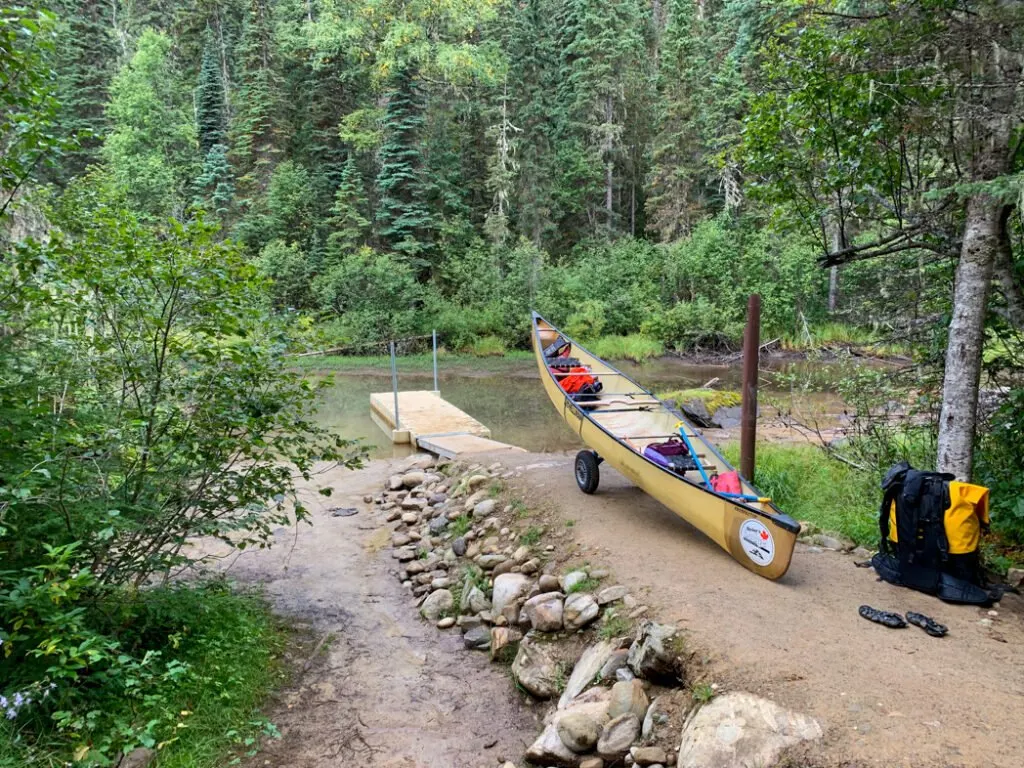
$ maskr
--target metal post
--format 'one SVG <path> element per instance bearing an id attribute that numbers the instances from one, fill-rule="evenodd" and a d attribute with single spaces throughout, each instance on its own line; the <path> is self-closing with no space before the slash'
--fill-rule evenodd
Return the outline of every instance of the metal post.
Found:
<path id="1" fill-rule="evenodd" d="M 749 296 L 747 323 L 744 336 L 741 426 L 740 469 L 743 476 L 751 482 L 754 478 L 757 407 L 757 397 L 759 362 L 760 314 L 761 306 L 760 297 L 757 293 Z"/>
<path id="2" fill-rule="evenodd" d="M 432 333 L 433 351 L 433 367 L 434 387 L 434 391 L 439 393 L 438 373 L 437 352 L 437 334 L 435 329 Z"/>
<path id="3" fill-rule="evenodd" d="M 400 430 L 399 408 L 398 385 L 396 358 L 396 346 L 393 340 L 390 345 L 391 370 L 392 378 L 394 401 L 394 415 L 395 417 L 394 430 Z"/>

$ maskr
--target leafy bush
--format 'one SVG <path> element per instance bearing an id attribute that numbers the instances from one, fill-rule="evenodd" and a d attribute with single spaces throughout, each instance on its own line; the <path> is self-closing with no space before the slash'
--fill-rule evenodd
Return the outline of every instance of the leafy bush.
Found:
<path id="1" fill-rule="evenodd" d="M 693 301 L 678 303 L 656 314 L 643 325 L 643 332 L 678 350 L 735 348 L 741 343 L 743 332 L 743 322 L 730 320 L 720 308 L 701 296 Z"/>
<path id="2" fill-rule="evenodd" d="M 257 263 L 262 274 L 270 280 L 270 295 L 274 306 L 283 309 L 310 309 L 313 305 L 313 298 L 310 292 L 310 284 L 313 274 L 313 269 L 307 255 L 294 243 L 287 244 L 281 240 L 271 240 L 261 251 Z"/>
<path id="3" fill-rule="evenodd" d="M 977 455 L 976 475 L 979 482 L 991 490 L 992 528 L 1017 546 L 1024 545 L 1024 451 L 1020 450 L 1024 442 L 1024 389 L 1014 389 L 994 415 L 987 431 L 983 435 Z"/>
<path id="4" fill-rule="evenodd" d="M 587 348 L 598 357 L 609 360 L 629 360 L 637 362 L 664 355 L 664 345 L 658 340 L 639 334 L 633 334 L 626 336 L 605 336 L 588 343 Z"/>

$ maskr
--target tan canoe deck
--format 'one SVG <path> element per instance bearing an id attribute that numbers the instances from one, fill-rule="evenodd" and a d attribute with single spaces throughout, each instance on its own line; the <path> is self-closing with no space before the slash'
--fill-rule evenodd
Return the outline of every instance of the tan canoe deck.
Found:
<path id="1" fill-rule="evenodd" d="M 460 455 L 505 450 L 523 450 L 516 447 L 490 439 L 490 429 L 460 409 L 443 399 L 438 393 L 430 391 L 405 391 L 398 394 L 399 425 L 395 424 L 394 405 L 394 396 L 393 392 L 375 393 L 370 395 L 371 416 L 376 424 L 397 443 L 411 443 L 417 447 L 447 458 L 455 458 Z"/>

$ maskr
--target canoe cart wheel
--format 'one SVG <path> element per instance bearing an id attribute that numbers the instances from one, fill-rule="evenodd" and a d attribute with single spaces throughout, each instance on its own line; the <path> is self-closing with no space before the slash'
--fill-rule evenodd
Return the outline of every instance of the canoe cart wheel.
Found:
<path id="1" fill-rule="evenodd" d="M 602 461 L 594 451 L 582 450 L 577 453 L 575 460 L 575 476 L 579 489 L 587 494 L 592 494 L 597 490 L 599 483 L 599 465 Z"/>

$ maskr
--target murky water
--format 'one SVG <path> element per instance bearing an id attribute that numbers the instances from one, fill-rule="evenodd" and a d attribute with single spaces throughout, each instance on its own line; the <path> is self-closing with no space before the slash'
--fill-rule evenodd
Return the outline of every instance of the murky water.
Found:
<path id="1" fill-rule="evenodd" d="M 579 439 L 558 416 L 544 392 L 532 363 L 525 363 L 520 367 L 499 373 L 468 370 L 440 371 L 440 389 L 443 397 L 490 428 L 494 439 L 539 452 L 567 450 L 580 447 Z M 392 391 L 389 374 L 367 372 L 356 374 L 333 373 L 333 384 L 322 393 L 320 422 L 346 437 L 361 438 L 371 449 L 371 456 L 378 458 L 407 455 L 410 451 L 410 446 L 393 445 L 370 418 L 369 399 L 371 393 Z M 639 365 L 622 363 L 619 367 L 644 386 L 656 392 L 698 387 L 714 378 L 720 379 L 719 388 L 739 390 L 742 373 L 738 364 L 730 366 L 692 365 L 667 358 Z M 798 362 L 784 364 L 775 370 L 761 371 L 762 403 L 790 398 L 786 377 L 795 374 L 803 380 L 817 379 L 815 391 L 798 395 L 801 403 L 819 412 L 838 411 L 842 406 L 828 384 L 839 373 L 831 367 Z M 433 388 L 431 373 L 401 373 L 399 380 L 400 390 L 428 390 Z"/>

